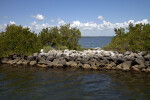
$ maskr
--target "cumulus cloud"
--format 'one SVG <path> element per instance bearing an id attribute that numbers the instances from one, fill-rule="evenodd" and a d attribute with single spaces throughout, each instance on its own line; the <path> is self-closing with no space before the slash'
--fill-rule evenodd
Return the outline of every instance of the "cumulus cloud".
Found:
<path id="1" fill-rule="evenodd" d="M 40 21 L 44 20 L 44 16 L 40 14 L 35 15 L 37 16 L 30 16 L 34 18 L 35 18 Z"/>
<path id="2" fill-rule="evenodd" d="M 57 21 L 59 25 L 62 25 L 66 24 L 65 21 L 60 18 L 57 18 Z"/>
<path id="3" fill-rule="evenodd" d="M 104 20 L 100 24 L 95 22 L 89 21 L 91 22 L 84 22 L 84 23 L 79 21 L 79 20 L 74 21 L 70 23 L 71 27 L 76 27 L 80 29 L 83 36 L 108 36 L 115 35 L 114 32 L 114 28 L 118 28 L 122 27 L 124 28 L 129 27 L 127 26 L 131 23 L 135 24 L 133 25 L 140 23 L 144 24 L 148 24 L 149 23 L 148 19 L 144 19 L 140 21 L 129 20 L 124 22 L 116 23 L 112 23 L 108 21 Z M 31 22 L 29 26 L 22 26 L 25 27 L 29 27 L 31 30 L 36 32 L 36 33 L 40 32 L 43 28 L 55 26 L 52 24 L 46 23 L 42 23 L 42 24 L 35 21 L 34 21 L 32 22 Z M 68 23 L 63 20 L 59 18 L 55 21 L 57 21 L 57 25 L 59 28 L 59 26 L 64 24 L 66 23 Z M 0 31 L 4 31 L 7 25 L 8 24 L 2 24 L 4 25 L 0 25 Z M 10 21 L 9 25 L 10 24 L 17 24 L 13 21 Z"/>
<path id="4" fill-rule="evenodd" d="M 146 19 L 141 20 L 143 21 L 139 21 L 135 22 L 134 20 L 129 20 L 127 23 L 126 21 L 122 23 L 113 23 L 106 21 L 104 21 L 100 24 L 99 24 L 92 22 L 83 23 L 79 21 L 73 21 L 71 24 L 72 27 L 77 27 L 83 30 L 86 30 L 84 29 L 89 30 L 95 29 L 100 30 L 102 30 L 111 29 L 123 27 L 124 28 L 128 26 L 130 24 L 128 23 L 133 23 L 134 25 L 139 23 L 146 24 L 150 22 Z"/>
<path id="5" fill-rule="evenodd" d="M 104 21 L 104 20 L 103 16 L 98 16 L 98 20 Z"/>
<path id="6" fill-rule="evenodd" d="M 31 23 L 30 24 L 29 28 L 33 31 L 38 32 L 36 33 L 40 32 L 43 28 L 45 28 L 53 26 L 47 23 L 39 24 L 35 21 L 34 21 Z"/>
<path id="7" fill-rule="evenodd" d="M 132 23 L 135 25 L 136 24 L 142 23 L 143 24 L 147 24 L 149 23 L 148 19 L 142 19 L 144 20 L 135 22 L 134 20 L 129 20 L 127 23 L 126 21 L 121 23 L 112 23 L 104 20 L 101 24 L 98 24 L 94 22 L 89 22 L 83 23 L 79 21 L 74 21 L 71 23 L 71 27 L 76 27 L 80 29 L 83 34 L 81 35 L 92 35 L 90 36 L 94 35 L 97 36 L 95 35 L 99 36 L 103 35 L 105 36 L 109 35 L 108 36 L 111 34 L 112 36 L 114 33 L 114 28 L 118 28 L 122 27 L 124 28 L 128 27 L 129 24 Z"/>
<path id="8" fill-rule="evenodd" d="M 11 26 L 13 24 L 17 24 L 13 21 L 10 21 Z"/>

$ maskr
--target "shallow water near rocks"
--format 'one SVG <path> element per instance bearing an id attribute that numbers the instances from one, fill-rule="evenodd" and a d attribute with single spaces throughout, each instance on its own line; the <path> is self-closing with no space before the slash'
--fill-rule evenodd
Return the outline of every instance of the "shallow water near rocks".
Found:
<path id="1" fill-rule="evenodd" d="M 110 71 L 92 71 L 77 69 L 61 69 L 41 68 L 25 66 L 23 67 L 19 66 L 17 67 L 13 67 L 10 65 L 3 64 L 5 65 L 0 65 L 0 100 L 66 100 L 66 99 L 70 100 L 74 99 L 75 100 L 92 100 L 90 99 L 99 100 L 149 100 L 150 98 L 150 74 L 138 73 Z"/>

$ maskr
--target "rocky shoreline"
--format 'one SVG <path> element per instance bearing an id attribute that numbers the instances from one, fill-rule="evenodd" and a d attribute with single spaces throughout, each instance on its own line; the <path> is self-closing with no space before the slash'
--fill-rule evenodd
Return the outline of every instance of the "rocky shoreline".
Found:
<path id="1" fill-rule="evenodd" d="M 34 53 L 34 54 L 30 56 L 20 55 L 9 55 L 9 56 L 4 58 L 0 58 L 0 63 L 4 64 L 19 65 L 29 65 L 43 67 L 51 67 L 62 68 L 71 67 L 87 69 L 95 69 L 93 70 L 105 69 L 110 70 L 110 69 L 114 70 L 131 71 L 137 71 L 150 72 L 150 54 L 146 54 L 145 52 L 141 52 L 135 53 L 127 51 L 123 53 L 122 54 L 114 51 L 105 51 L 99 48 L 91 50 L 78 51 L 72 50 L 52 50 L 47 53 L 43 52 L 43 50 L 41 50 L 41 53 Z"/>

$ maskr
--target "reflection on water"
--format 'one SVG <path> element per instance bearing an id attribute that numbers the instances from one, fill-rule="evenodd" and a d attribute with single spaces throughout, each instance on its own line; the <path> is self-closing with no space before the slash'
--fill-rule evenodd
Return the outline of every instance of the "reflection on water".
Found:
<path id="1" fill-rule="evenodd" d="M 150 75 L 141 73 L 140 74 L 120 72 L 116 72 L 108 71 L 110 72 L 98 71 L 84 71 L 75 69 L 71 70 L 69 69 L 65 70 L 61 69 L 48 69 L 29 67 L 31 68 L 21 67 L 14 67 L 16 68 L 6 65 L 0 65 L 0 100 L 10 100 L 8 99 L 15 100 L 51 100 L 49 99 L 56 100 L 64 100 L 68 99 L 89 100 L 93 99 L 100 100 L 149 100 L 150 98 Z"/>

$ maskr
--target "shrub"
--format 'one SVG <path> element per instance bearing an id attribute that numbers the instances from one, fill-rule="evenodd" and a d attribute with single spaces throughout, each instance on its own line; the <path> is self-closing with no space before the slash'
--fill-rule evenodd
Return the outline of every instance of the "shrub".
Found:
<path id="1" fill-rule="evenodd" d="M 58 28 L 57 26 L 49 28 L 46 28 L 41 31 L 39 35 L 39 38 L 43 46 L 44 45 L 50 45 L 50 46 L 55 48 L 56 49 L 63 49 L 67 48 L 70 49 L 74 49 L 76 50 L 80 48 L 81 47 L 78 42 L 79 38 L 81 37 L 81 33 L 79 29 L 70 27 L 70 24 L 66 24 L 59 27 L 61 28 Z"/>
<path id="2" fill-rule="evenodd" d="M 113 37 L 111 42 L 108 45 L 103 47 L 103 49 L 108 50 L 115 50 L 120 52 L 129 51 L 137 52 L 138 51 L 150 51 L 150 25 L 148 24 L 138 24 L 134 25 L 131 23 L 130 23 L 126 31 L 124 28 L 115 29 L 117 28 L 114 29 L 116 36 Z"/>
<path id="3" fill-rule="evenodd" d="M 46 53 L 51 50 L 52 50 L 52 47 L 50 46 L 44 46 L 43 49 L 45 53 Z"/>
<path id="4" fill-rule="evenodd" d="M 21 26 L 11 25 L 7 25 L 6 30 L 5 32 L 1 32 L 0 35 L 0 56 L 6 56 L 12 54 L 18 54 L 22 53 L 28 55 L 33 54 L 31 53 L 37 52 L 41 49 L 41 45 L 39 40 L 36 34 L 35 33 L 30 31 L 29 28 L 24 28 Z"/>

